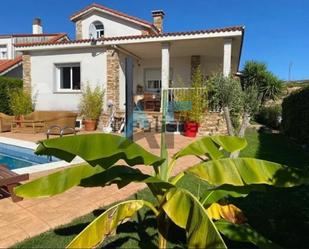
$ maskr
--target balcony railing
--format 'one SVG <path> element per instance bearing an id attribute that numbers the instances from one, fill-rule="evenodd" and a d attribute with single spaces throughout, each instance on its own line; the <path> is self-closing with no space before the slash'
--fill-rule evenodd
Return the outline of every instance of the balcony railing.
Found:
<path id="1" fill-rule="evenodd" d="M 190 102 L 195 96 L 200 95 L 198 96 L 204 95 L 206 99 L 207 97 L 207 89 L 204 87 L 197 88 L 189 87 L 179 87 L 175 88 L 168 88 L 168 99 L 169 103 L 171 102 L 175 103 L 186 102 Z"/>

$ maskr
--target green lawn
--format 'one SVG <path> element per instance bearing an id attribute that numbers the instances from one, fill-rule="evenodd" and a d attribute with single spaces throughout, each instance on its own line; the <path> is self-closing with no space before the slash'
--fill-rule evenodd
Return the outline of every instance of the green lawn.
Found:
<path id="1" fill-rule="evenodd" d="M 247 198 L 233 199 L 230 200 L 236 204 L 244 211 L 251 225 L 266 237 L 280 245 L 287 248 L 308 248 L 309 242 L 309 187 L 299 187 L 291 189 L 273 189 L 265 193 L 253 192 Z M 255 131 L 249 130 L 246 136 L 249 144 L 247 148 L 242 152 L 241 156 L 254 157 L 282 163 L 291 166 L 302 168 L 309 166 L 309 153 L 304 151 L 286 138 L 278 134 L 260 134 Z M 107 239 L 101 247 L 108 248 L 124 247 L 127 248 L 156 248 L 156 222 L 152 214 L 143 209 L 134 220 L 120 225 L 117 231 L 117 235 Z M 71 240 L 92 220 L 102 212 L 102 210 L 96 210 L 90 214 L 76 220 L 71 223 L 40 235 L 14 246 L 18 248 L 63 248 Z M 201 182 L 192 177 L 186 176 L 186 179 L 183 178 L 180 183 L 183 187 L 195 193 L 201 193 L 206 186 Z M 183 238 L 186 236 L 179 230 L 170 237 L 174 240 L 169 245 L 174 248 L 183 248 Z M 151 195 L 146 189 L 131 198 L 140 198 L 152 201 Z M 240 248 L 249 248 L 248 245 L 242 245 L 228 242 L 229 247 Z"/>

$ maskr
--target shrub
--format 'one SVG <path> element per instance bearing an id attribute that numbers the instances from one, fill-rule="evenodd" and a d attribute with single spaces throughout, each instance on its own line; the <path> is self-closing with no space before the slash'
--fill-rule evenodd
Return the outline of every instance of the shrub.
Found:
<path id="1" fill-rule="evenodd" d="M 277 129 L 281 128 L 280 127 L 280 122 L 282 114 L 282 109 L 280 105 L 272 105 L 274 106 L 261 107 L 259 111 L 255 117 L 255 120 L 259 123 L 264 125 L 270 128 Z"/>
<path id="2" fill-rule="evenodd" d="M 192 108 L 189 112 L 189 120 L 194 122 L 199 123 L 201 122 L 205 113 L 205 111 L 207 100 L 207 91 L 205 85 L 205 80 L 200 68 L 199 66 L 194 72 L 192 76 L 192 88 L 194 88 L 190 90 L 190 100 L 192 104 Z"/>
<path id="3" fill-rule="evenodd" d="M 10 100 L 9 101 L 9 105 L 12 111 L 12 112 L 15 116 L 19 116 L 28 114 L 33 110 L 33 106 L 32 101 L 31 94 L 22 90 L 23 89 L 19 89 L 11 92 L 9 95 Z"/>
<path id="4" fill-rule="evenodd" d="M 99 119 L 100 116 L 102 111 L 103 103 L 104 91 L 98 86 L 96 87 L 92 90 L 88 83 L 88 85 L 83 89 L 83 91 L 79 107 L 80 112 L 85 118 L 86 119 L 95 120 Z"/>
<path id="5" fill-rule="evenodd" d="M 14 113 L 10 107 L 9 101 L 10 103 L 10 98 L 9 93 L 18 89 L 22 89 L 23 83 L 21 79 L 13 78 L 6 77 L 0 76 L 0 112 L 2 112 L 10 115 Z"/>
<path id="6" fill-rule="evenodd" d="M 282 107 L 282 132 L 290 137 L 297 139 L 301 143 L 309 143 L 309 87 L 305 87 L 307 88 L 302 89 L 291 94 L 283 100 Z"/>

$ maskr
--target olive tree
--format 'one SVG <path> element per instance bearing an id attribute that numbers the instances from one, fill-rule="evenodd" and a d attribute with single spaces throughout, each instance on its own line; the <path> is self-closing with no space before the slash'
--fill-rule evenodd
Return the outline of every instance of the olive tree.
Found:
<path id="1" fill-rule="evenodd" d="M 216 74 L 211 77 L 209 81 L 210 95 L 210 99 L 212 107 L 223 110 L 224 116 L 226 122 L 229 135 L 233 136 L 236 135 L 243 138 L 246 128 L 248 127 L 251 117 L 257 112 L 260 102 L 260 98 L 257 87 L 255 85 L 243 87 L 240 82 L 239 78 L 228 76 L 230 77 L 226 77 L 221 74 Z M 241 121 L 241 125 L 237 125 L 237 122 L 240 117 Z"/>

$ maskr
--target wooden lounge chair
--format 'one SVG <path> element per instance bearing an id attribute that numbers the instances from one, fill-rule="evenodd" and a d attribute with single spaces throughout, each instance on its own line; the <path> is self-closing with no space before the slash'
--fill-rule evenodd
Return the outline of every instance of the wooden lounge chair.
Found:
<path id="1" fill-rule="evenodd" d="M 19 185 L 19 182 L 24 181 L 29 179 L 29 174 L 22 174 L 20 175 L 10 170 L 5 166 L 7 165 L 0 165 L 0 187 L 5 193 L 10 194 L 13 201 L 13 202 L 17 202 L 22 200 L 23 198 L 16 196 L 13 190 L 14 188 L 15 187 Z"/>

